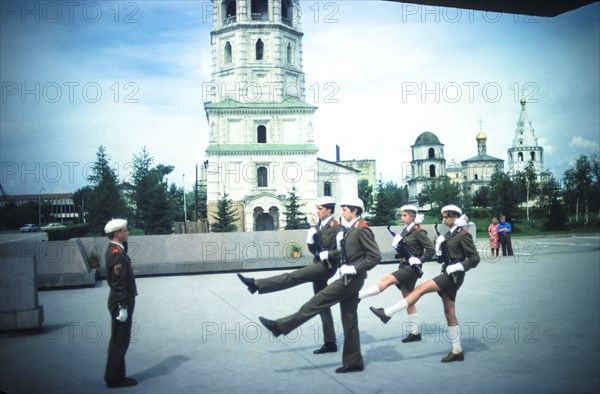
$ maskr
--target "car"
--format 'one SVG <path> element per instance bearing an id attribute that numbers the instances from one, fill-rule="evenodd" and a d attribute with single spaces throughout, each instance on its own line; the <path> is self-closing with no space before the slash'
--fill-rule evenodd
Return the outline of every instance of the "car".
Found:
<path id="1" fill-rule="evenodd" d="M 33 232 L 37 232 L 41 229 L 36 225 L 32 224 L 25 224 L 25 225 L 21 227 L 19 231 L 22 233 L 28 232 L 26 233 Z"/>
<path id="2" fill-rule="evenodd" d="M 52 230 L 53 229 L 63 228 L 67 227 L 65 225 L 61 223 L 56 222 L 54 223 L 49 223 L 48 225 L 44 226 L 41 227 L 41 230 L 44 231 Z"/>

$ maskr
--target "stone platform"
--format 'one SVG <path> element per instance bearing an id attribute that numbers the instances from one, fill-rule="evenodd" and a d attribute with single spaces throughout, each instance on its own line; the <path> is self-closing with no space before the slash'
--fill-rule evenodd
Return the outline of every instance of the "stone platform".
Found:
<path id="1" fill-rule="evenodd" d="M 321 346 L 320 320 L 315 318 L 287 337 L 273 338 L 258 322 L 259 316 L 275 319 L 296 311 L 311 295 L 311 285 L 303 285 L 279 293 L 250 295 L 233 273 L 139 278 L 133 338 L 127 357 L 127 373 L 139 381 L 139 386 L 115 390 L 106 389 L 103 382 L 110 323 L 106 306 L 108 288 L 104 280 L 89 288 L 41 291 L 38 300 L 44 306 L 45 322 L 41 330 L 0 334 L 0 390 L 9 393 L 167 393 L 466 393 L 561 393 L 598 392 L 600 386 L 599 369 L 600 239 L 597 234 L 573 237 L 515 239 L 515 256 L 492 259 L 483 252 L 484 259 L 477 268 L 469 272 L 457 300 L 457 315 L 463 330 L 464 362 L 442 364 L 439 360 L 450 351 L 441 301 L 436 294 L 427 295 L 417 304 L 424 342 L 403 344 L 408 320 L 404 312 L 396 314 L 386 326 L 368 311 L 369 306 L 385 306 L 397 301 L 401 293 L 390 287 L 381 295 L 363 300 L 359 305 L 359 321 L 365 372 L 340 375 L 333 371 L 341 365 L 341 352 L 314 356 L 312 351 Z M 373 285 L 396 266 L 381 263 L 370 272 L 365 286 Z M 437 263 L 426 263 L 424 279 L 434 277 L 440 271 Z M 253 271 L 252 276 L 265 277 L 284 271 Z M 337 305 L 332 309 L 336 324 L 341 324 Z"/>

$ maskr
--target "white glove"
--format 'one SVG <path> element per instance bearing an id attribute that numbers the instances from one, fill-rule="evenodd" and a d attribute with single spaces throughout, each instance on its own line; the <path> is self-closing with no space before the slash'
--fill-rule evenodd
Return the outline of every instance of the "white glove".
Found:
<path id="1" fill-rule="evenodd" d="M 420 259 L 416 257 L 413 256 L 408 259 L 409 264 L 412 266 L 417 265 L 421 265 L 422 263 Z"/>
<path id="2" fill-rule="evenodd" d="M 440 235 L 436 240 L 435 248 L 436 256 L 441 256 L 442 254 L 441 249 L 441 245 L 445 240 L 444 236 L 442 235 Z"/>
<path id="3" fill-rule="evenodd" d="M 357 273 L 356 269 L 353 265 L 347 264 L 345 264 L 340 267 L 340 274 L 343 275 L 356 275 Z"/>
<path id="4" fill-rule="evenodd" d="M 467 225 L 469 221 L 469 218 L 464 214 L 457 219 L 456 220 L 454 224 L 457 226 L 463 227 Z"/>
<path id="5" fill-rule="evenodd" d="M 341 241 L 342 241 L 344 237 L 344 233 L 341 231 L 337 233 L 336 238 L 337 248 L 340 252 L 341 250 Z"/>
<path id="6" fill-rule="evenodd" d="M 128 314 L 127 309 L 125 308 L 121 308 L 120 307 L 118 316 L 115 319 L 121 322 L 125 322 L 127 320 Z"/>
<path id="7" fill-rule="evenodd" d="M 308 228 L 307 238 L 306 240 L 307 244 L 314 244 L 314 235 L 318 233 L 317 232 L 316 228 L 312 227 L 309 230 Z"/>
<path id="8" fill-rule="evenodd" d="M 396 248 L 402 239 L 402 236 L 398 234 L 396 234 L 393 239 L 392 246 L 394 248 Z"/>
<path id="9" fill-rule="evenodd" d="M 321 261 L 325 261 L 329 259 L 328 258 L 329 251 L 323 251 L 319 253 L 319 257 Z"/>
<path id="10" fill-rule="evenodd" d="M 456 263 L 451 265 L 446 268 L 446 272 L 447 274 L 451 274 L 455 272 L 464 271 L 464 266 L 460 263 Z"/>

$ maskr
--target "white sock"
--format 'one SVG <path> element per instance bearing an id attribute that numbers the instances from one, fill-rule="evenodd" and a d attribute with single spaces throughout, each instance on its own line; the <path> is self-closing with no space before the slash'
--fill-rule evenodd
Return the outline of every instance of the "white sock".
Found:
<path id="1" fill-rule="evenodd" d="M 448 336 L 450 340 L 452 343 L 452 351 L 454 354 L 458 354 L 463 351 L 462 350 L 460 340 L 460 328 L 457 324 L 457 326 L 448 326 Z"/>
<path id="2" fill-rule="evenodd" d="M 386 315 L 391 317 L 393 314 L 408 307 L 408 305 L 405 299 L 402 299 L 402 300 L 388 308 L 384 308 L 384 312 Z"/>
<path id="3" fill-rule="evenodd" d="M 379 294 L 380 292 L 378 285 L 374 285 L 370 287 L 359 292 L 359 299 L 361 299 Z"/>
<path id="4" fill-rule="evenodd" d="M 411 331 L 413 335 L 415 335 L 419 334 L 420 330 L 419 329 L 419 325 L 418 314 L 416 313 L 408 315 L 408 316 L 410 320 Z"/>

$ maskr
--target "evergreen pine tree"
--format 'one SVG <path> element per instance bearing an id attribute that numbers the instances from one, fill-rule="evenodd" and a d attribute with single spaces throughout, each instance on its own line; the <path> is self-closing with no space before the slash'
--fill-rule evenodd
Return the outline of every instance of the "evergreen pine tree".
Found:
<path id="1" fill-rule="evenodd" d="M 304 220 L 305 216 L 300 210 L 305 204 L 300 202 L 300 200 L 296 193 L 297 191 L 294 185 L 289 193 L 284 205 L 286 209 L 285 213 L 286 219 L 286 230 L 295 229 L 301 229 L 306 228 Z"/>
<path id="2" fill-rule="evenodd" d="M 394 198 L 384 187 L 383 183 L 380 179 L 378 182 L 375 200 L 375 207 L 373 211 L 374 216 L 368 221 L 370 225 L 390 225 L 395 223 L 395 209 Z"/>
<path id="3" fill-rule="evenodd" d="M 100 234 L 104 234 L 103 229 L 105 224 L 110 220 L 118 217 L 122 218 L 127 217 L 127 209 L 125 201 L 120 192 L 118 186 L 118 179 L 115 172 L 110 166 L 109 159 L 104 146 L 100 146 L 97 153 L 97 159 L 92 168 L 92 174 L 88 177 L 88 181 L 92 184 L 93 189 L 89 196 L 86 196 L 86 204 L 89 214 L 87 217 L 91 226 L 91 231 Z"/>
<path id="4" fill-rule="evenodd" d="M 238 229 L 234 223 L 238 218 L 235 212 L 232 202 L 228 197 L 229 195 L 224 191 L 222 198 L 218 200 L 217 205 L 217 211 L 213 218 L 215 222 L 211 224 L 210 228 L 212 232 L 233 232 Z"/>

